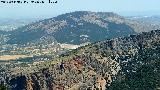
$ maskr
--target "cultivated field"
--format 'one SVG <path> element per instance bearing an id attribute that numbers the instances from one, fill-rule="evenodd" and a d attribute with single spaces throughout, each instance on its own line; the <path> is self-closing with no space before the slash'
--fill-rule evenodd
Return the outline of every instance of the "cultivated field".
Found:
<path id="1" fill-rule="evenodd" d="M 32 57 L 31 56 L 23 55 L 2 55 L 4 56 L 0 56 L 0 61 L 4 60 L 8 61 L 9 60 L 14 60 L 22 58 Z"/>

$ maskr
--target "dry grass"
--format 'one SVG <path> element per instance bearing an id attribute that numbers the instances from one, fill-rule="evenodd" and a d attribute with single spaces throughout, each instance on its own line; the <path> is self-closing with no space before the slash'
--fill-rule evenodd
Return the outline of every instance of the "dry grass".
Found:
<path id="1" fill-rule="evenodd" d="M 68 44 L 60 44 L 61 48 L 68 49 L 76 49 L 81 46 L 78 45 Z"/>
<path id="2" fill-rule="evenodd" d="M 4 56 L 0 56 L 0 60 L 2 61 L 3 60 L 9 61 L 10 60 L 14 60 L 22 58 L 32 57 L 31 56 L 23 55 L 2 55 Z"/>

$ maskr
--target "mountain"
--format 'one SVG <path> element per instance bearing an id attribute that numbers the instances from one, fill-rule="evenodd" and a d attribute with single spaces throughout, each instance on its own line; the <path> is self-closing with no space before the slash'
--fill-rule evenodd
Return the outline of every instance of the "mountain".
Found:
<path id="1" fill-rule="evenodd" d="M 8 39 L 7 35 L 9 35 L 9 32 L 5 31 L 1 31 L 0 29 L 0 45 L 5 44 L 6 44 L 6 43 Z"/>
<path id="2" fill-rule="evenodd" d="M 29 67 L 25 67 L 8 69 L 6 73 L 2 72 L 0 77 L 2 82 L 6 84 L 5 85 L 12 90 L 24 90 L 22 89 L 29 90 L 54 90 L 58 89 L 63 90 L 92 90 L 96 89 L 101 90 L 107 90 L 105 89 L 112 90 L 158 90 L 160 87 L 160 82 L 159 84 L 160 78 L 160 30 L 156 30 L 149 32 L 145 32 L 135 35 L 131 35 L 127 37 L 120 37 L 97 42 L 79 48 L 66 53 L 57 58 L 53 60 L 42 63 L 31 65 Z"/>
<path id="3" fill-rule="evenodd" d="M 40 20 L 40 18 L 20 18 L 22 19 L 18 18 L 11 18 L 13 19 L 9 18 L 0 18 L 0 31 L 11 31 L 23 26 L 24 26 L 30 23 Z"/>
<path id="4" fill-rule="evenodd" d="M 149 23 L 155 25 L 156 25 L 160 24 L 160 16 L 156 15 L 158 16 L 154 15 L 156 16 L 135 16 L 127 17 L 128 19 L 135 20 L 142 22 Z"/>
<path id="5" fill-rule="evenodd" d="M 114 37 L 127 36 L 130 34 L 135 34 L 138 30 L 138 25 L 141 26 L 138 24 L 134 22 L 131 22 L 131 20 L 127 20 L 123 17 L 111 12 L 99 12 L 79 11 L 75 11 L 77 12 L 73 12 L 60 15 L 59 16 L 48 19 L 43 20 L 33 23 L 17 29 L 18 30 L 14 30 L 10 36 L 9 35 L 10 39 L 8 42 L 10 44 L 25 44 L 29 42 L 34 42 L 34 40 L 36 40 L 44 36 L 50 36 L 54 37 L 57 41 L 57 42 L 62 43 L 75 44 L 79 44 L 87 42 L 94 42 L 107 39 L 114 38 Z"/>

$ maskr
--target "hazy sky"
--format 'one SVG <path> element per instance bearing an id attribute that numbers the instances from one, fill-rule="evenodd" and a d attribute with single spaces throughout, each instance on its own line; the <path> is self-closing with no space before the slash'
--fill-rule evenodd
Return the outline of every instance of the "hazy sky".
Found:
<path id="1" fill-rule="evenodd" d="M 121 15 L 160 15 L 160 0 L 58 0 L 58 3 L 56 4 L 48 4 L 48 0 L 44 0 L 45 2 L 45 4 L 9 4 L 4 4 L 0 3 L 0 17 L 44 17 L 49 16 L 49 17 L 58 15 L 63 13 L 77 11 L 96 11 L 109 12 L 113 12 L 118 13 Z M 30 1 L 32 0 L 27 0 Z M 24 0 L 20 0 L 22 1 Z"/>

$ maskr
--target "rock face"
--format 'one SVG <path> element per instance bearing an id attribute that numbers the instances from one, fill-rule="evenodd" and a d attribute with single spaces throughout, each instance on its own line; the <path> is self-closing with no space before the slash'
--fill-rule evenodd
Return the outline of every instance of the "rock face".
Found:
<path id="1" fill-rule="evenodd" d="M 80 11 L 76 11 L 78 12 L 67 13 L 53 18 L 47 19 L 31 24 L 25 26 L 16 30 L 14 30 L 10 36 L 9 35 L 10 39 L 8 42 L 10 44 L 24 44 L 38 39 L 44 36 L 53 36 L 59 43 L 78 44 L 84 43 L 87 42 L 94 42 L 112 38 L 114 37 L 125 36 L 136 33 L 134 29 L 134 23 L 130 24 L 126 22 L 130 22 L 124 18 L 118 15 L 111 12 L 104 13 L 100 12 L 94 12 Z"/>
<path id="2" fill-rule="evenodd" d="M 112 80 L 111 77 L 115 76 L 120 69 L 120 67 L 118 63 L 108 58 L 103 59 L 99 59 L 93 56 L 89 55 L 80 55 L 72 58 L 67 61 L 62 61 L 61 63 L 53 64 L 46 68 L 43 68 L 33 73 L 27 75 L 23 75 L 12 79 L 8 82 L 12 82 L 10 84 L 10 86 L 16 86 L 11 88 L 14 90 L 20 90 L 24 89 L 31 90 L 68 90 L 66 89 L 72 90 L 76 90 L 72 88 L 74 88 L 78 89 L 83 88 L 93 89 L 94 88 L 102 88 L 102 90 L 105 90 L 107 84 L 111 84 Z"/>
<path id="3" fill-rule="evenodd" d="M 154 90 L 160 88 L 159 80 L 160 72 L 159 61 L 160 63 L 160 30 L 156 30 L 150 32 L 138 34 L 139 35 L 130 35 L 129 37 L 117 38 L 109 40 L 99 42 L 82 47 L 67 53 L 52 61 L 45 62 L 41 64 L 35 65 L 31 67 L 21 67 L 20 72 L 17 72 L 17 74 L 8 73 L 5 78 L 4 83 L 6 83 L 7 87 L 13 90 L 58 90 L 96 90 L 94 89 L 105 90 L 107 89 L 112 90 L 119 90 L 123 89 L 128 90 Z"/>

